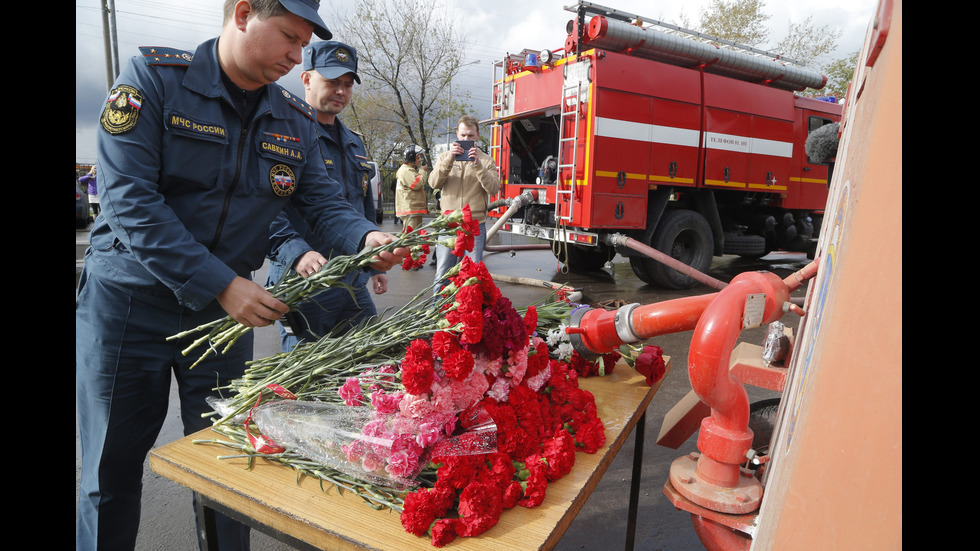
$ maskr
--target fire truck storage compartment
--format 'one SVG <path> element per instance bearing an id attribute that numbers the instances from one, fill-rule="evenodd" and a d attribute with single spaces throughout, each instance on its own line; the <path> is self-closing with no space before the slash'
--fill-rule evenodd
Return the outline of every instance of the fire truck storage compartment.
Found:
<path id="1" fill-rule="evenodd" d="M 501 171 L 504 176 L 504 184 L 510 190 L 537 190 L 542 198 L 547 197 L 547 204 L 532 204 L 525 207 L 523 211 L 524 222 L 536 226 L 553 227 L 555 223 L 554 212 L 554 187 L 557 176 L 557 162 L 555 153 L 558 148 L 559 120 L 556 115 L 539 114 L 534 116 L 515 120 L 502 125 L 503 138 L 508 154 L 501 162 Z"/>

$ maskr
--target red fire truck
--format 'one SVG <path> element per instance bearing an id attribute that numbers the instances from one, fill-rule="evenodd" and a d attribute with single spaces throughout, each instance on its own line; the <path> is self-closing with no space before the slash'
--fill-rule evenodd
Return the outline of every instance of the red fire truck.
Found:
<path id="1" fill-rule="evenodd" d="M 799 96 L 793 92 L 824 87 L 827 78 L 754 49 L 704 37 L 669 24 L 585 2 L 566 8 L 577 15 L 565 26 L 569 36 L 561 50 L 524 50 L 494 64 L 491 152 L 501 173 L 501 189 L 496 199 L 532 198 L 499 229 L 553 241 L 556 256 L 571 269 L 598 269 L 618 253 L 628 257 L 635 274 L 644 282 L 668 288 L 687 288 L 697 281 L 610 238 L 623 235 L 668 254 L 699 271 L 706 271 L 714 255 L 731 254 L 758 258 L 774 250 L 809 251 L 817 236 L 828 189 L 828 166 L 808 161 L 803 145 L 809 132 L 840 119 L 840 104 Z"/>

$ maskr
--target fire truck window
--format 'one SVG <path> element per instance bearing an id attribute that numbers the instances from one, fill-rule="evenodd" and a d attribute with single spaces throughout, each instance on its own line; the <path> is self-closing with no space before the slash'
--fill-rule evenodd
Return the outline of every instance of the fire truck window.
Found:
<path id="1" fill-rule="evenodd" d="M 807 133 L 813 132 L 815 130 L 827 124 L 831 124 L 833 121 L 829 119 L 821 117 L 813 116 L 809 116 L 808 128 Z"/>
<path id="2" fill-rule="evenodd" d="M 558 137 L 557 123 L 554 117 L 532 117 L 518 121 L 511 125 L 512 129 L 509 144 L 511 152 L 509 178 L 513 183 L 534 183 L 539 175 L 541 165 L 549 156 L 557 156 Z"/>
<path id="3" fill-rule="evenodd" d="M 828 124 L 832 124 L 834 121 L 823 117 L 815 116 L 810 116 L 808 120 L 808 135 L 814 131 Z M 811 164 L 828 164 L 825 162 L 817 162 L 808 155 L 807 156 L 807 162 Z"/>

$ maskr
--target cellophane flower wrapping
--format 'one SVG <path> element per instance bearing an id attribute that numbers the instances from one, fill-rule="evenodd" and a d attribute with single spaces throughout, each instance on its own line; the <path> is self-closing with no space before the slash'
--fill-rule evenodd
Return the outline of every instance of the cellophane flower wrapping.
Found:
<path id="1" fill-rule="evenodd" d="M 446 455 L 469 455 L 490 453 L 496 450 L 496 429 L 492 419 L 485 411 L 473 411 L 460 418 L 461 433 L 455 435 L 456 423 L 446 423 L 436 426 L 429 420 L 408 417 L 397 411 L 385 412 L 370 406 L 350 406 L 308 401 L 284 400 L 259 405 L 251 415 L 260 431 L 273 442 L 326 466 L 367 482 L 395 488 L 409 488 L 418 484 L 417 477 L 434 451 Z"/>

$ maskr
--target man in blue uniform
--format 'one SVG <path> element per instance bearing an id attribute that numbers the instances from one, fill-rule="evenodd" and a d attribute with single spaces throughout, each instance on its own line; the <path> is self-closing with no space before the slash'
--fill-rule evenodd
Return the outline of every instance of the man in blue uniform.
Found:
<path id="1" fill-rule="evenodd" d="M 341 183 L 345 200 L 368 220 L 376 220 L 376 208 L 370 192 L 370 180 L 373 170 L 367 163 L 366 150 L 361 138 L 342 123 L 338 116 L 350 101 L 355 82 L 360 84 L 357 68 L 357 53 L 351 46 L 335 41 L 320 41 L 303 48 L 303 71 L 301 75 L 306 102 L 315 108 L 320 148 L 328 175 Z M 282 352 L 288 352 L 300 341 L 311 341 L 323 336 L 335 328 L 341 330 L 377 313 L 367 283 L 379 295 L 387 290 L 387 275 L 381 271 L 350 273 L 344 282 L 351 290 L 340 287 L 322 292 L 287 316 L 288 326 L 280 324 Z M 297 210 L 288 204 L 284 210 L 291 225 L 314 249 L 329 258 L 342 253 L 316 237 Z M 274 284 L 288 271 L 289 259 L 274 258 L 270 264 L 267 284 Z"/>
<path id="2" fill-rule="evenodd" d="M 271 239 L 282 257 L 298 258 L 297 271 L 311 274 L 325 261 L 290 230 L 280 212 L 288 203 L 309 220 L 314 235 L 346 254 L 392 241 L 344 201 L 339 187 L 328 176 L 320 155 L 313 109 L 273 83 L 302 61 L 302 51 L 314 31 L 323 39 L 331 36 L 317 12 L 318 0 L 226 0 L 221 36 L 201 44 L 194 53 L 144 47 L 118 77 L 104 107 L 98 139 L 101 213 L 94 226 L 76 296 L 76 405 L 82 455 L 82 471 L 76 530 L 77 549 L 134 549 L 138 527 L 143 464 L 166 416 L 171 378 L 177 379 L 185 434 L 211 425 L 201 415 L 211 410 L 205 400 L 211 389 L 241 375 L 253 349 L 252 337 L 243 338 L 228 353 L 213 355 L 192 370 L 187 368 L 197 357 L 180 354 L 187 342 L 167 342 L 166 337 L 228 315 L 248 326 L 267 326 L 282 316 L 288 308 L 251 278 L 270 248 L 270 226 L 276 219 Z M 248 529 L 223 517 L 218 529 L 220 549 L 248 548 Z M 380 254 L 373 267 L 385 271 L 401 261 L 407 250 Z"/>

